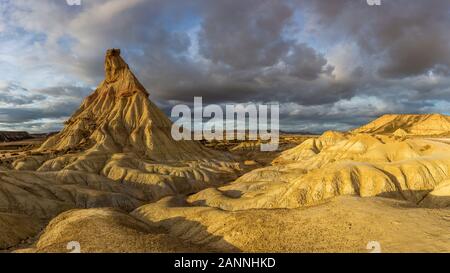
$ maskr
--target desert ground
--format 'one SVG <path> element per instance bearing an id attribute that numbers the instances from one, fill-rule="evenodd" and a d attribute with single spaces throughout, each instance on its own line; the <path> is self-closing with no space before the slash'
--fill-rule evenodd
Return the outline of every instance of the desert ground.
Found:
<path id="1" fill-rule="evenodd" d="M 5 252 L 70 252 L 69 242 L 78 242 L 82 252 L 371 252 L 370 242 L 378 242 L 382 252 L 450 252 L 450 117 L 440 114 L 418 115 L 385 115 L 366 125 L 348 132 L 329 131 L 319 136 L 310 135 L 284 134 L 280 135 L 280 149 L 275 152 L 260 152 L 260 141 L 224 141 L 202 142 L 173 140 L 170 133 L 172 123 L 149 98 L 149 92 L 140 83 L 120 55 L 120 49 L 108 50 L 105 59 L 105 79 L 66 123 L 62 131 L 51 136 L 24 141 L 3 143 L 0 147 L 0 249 Z"/>

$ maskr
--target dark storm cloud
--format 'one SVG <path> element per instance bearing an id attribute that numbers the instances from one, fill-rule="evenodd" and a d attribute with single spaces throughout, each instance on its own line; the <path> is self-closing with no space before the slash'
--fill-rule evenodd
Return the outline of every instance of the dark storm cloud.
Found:
<path id="1" fill-rule="evenodd" d="M 238 69 L 254 68 L 271 66 L 277 63 L 281 57 L 285 55 L 289 49 L 290 41 L 284 38 L 282 34 L 285 26 L 290 20 L 294 10 L 282 1 L 254 0 L 243 1 L 237 0 L 230 0 L 228 1 L 206 1 L 206 6 L 202 9 L 205 13 L 205 17 L 201 25 L 201 30 L 199 40 L 201 54 L 215 63 L 221 63 L 226 64 Z"/>
<path id="2" fill-rule="evenodd" d="M 378 71 L 380 76 L 390 78 L 400 78 L 420 75 L 431 70 L 439 71 L 447 71 L 450 64 L 450 30 L 448 26 L 450 22 L 449 10 L 450 2 L 446 0 L 414 1 L 407 0 L 383 1 L 382 5 L 378 8 L 371 7 L 352 0 L 337 0 L 333 1 L 312 1 L 311 9 L 318 14 L 317 21 L 325 27 L 330 29 L 337 36 L 350 37 L 356 41 L 369 57 L 378 57 Z"/>
<path id="3" fill-rule="evenodd" d="M 78 105 L 82 97 L 90 93 L 90 88 L 73 86 L 96 86 L 103 77 L 104 51 L 111 47 L 121 47 L 125 59 L 150 93 L 150 97 L 168 112 L 174 103 L 192 103 L 194 96 L 203 96 L 204 103 L 259 102 L 278 101 L 283 104 L 293 103 L 288 112 L 281 115 L 286 126 L 311 127 L 315 130 L 355 126 L 386 112 L 409 113 L 441 110 L 450 100 L 450 42 L 449 23 L 450 0 L 417 1 L 403 0 L 382 0 L 382 6 L 368 6 L 365 0 L 287 0 L 283 1 L 255 0 L 180 1 L 112 0 L 83 1 L 83 6 L 73 9 L 58 1 L 19 1 L 10 2 L 19 7 L 8 24 L 45 37 L 27 45 L 25 53 L 21 51 L 16 60 L 22 67 L 36 67 L 29 64 L 39 60 L 55 70 L 48 72 L 71 77 L 66 81 L 56 81 L 39 88 L 30 88 L 29 95 L 0 96 L 0 101 L 18 105 L 43 101 L 54 106 L 53 110 L 39 112 L 40 107 L 8 113 L 4 109 L 2 121 L 30 120 L 31 116 L 53 118 L 69 115 Z M 38 72 L 31 69 L 23 74 Z"/>

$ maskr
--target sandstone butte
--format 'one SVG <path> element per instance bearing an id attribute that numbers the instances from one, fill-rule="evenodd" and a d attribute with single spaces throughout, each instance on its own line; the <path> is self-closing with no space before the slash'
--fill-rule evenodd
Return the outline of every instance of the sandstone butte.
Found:
<path id="1" fill-rule="evenodd" d="M 79 241 L 84 252 L 172 252 L 176 251 L 273 252 L 367 252 L 366 246 L 369 241 L 378 240 L 385 252 L 450 252 L 450 147 L 445 138 L 433 138 L 428 136 L 448 133 L 446 115 L 389 115 L 351 132 L 327 132 L 317 138 L 311 138 L 277 156 L 269 166 L 255 169 L 245 173 L 240 160 L 225 153 L 209 150 L 194 142 L 174 142 L 170 136 L 170 122 L 148 98 L 148 93 L 135 77 L 121 57 L 119 50 L 108 50 L 105 62 L 105 79 L 67 123 L 63 131 L 46 141 L 38 150 L 39 154 L 22 158 L 14 163 L 15 170 L 0 171 L 1 184 L 0 245 L 3 249 L 14 247 L 17 252 L 67 252 L 66 246 L 69 241 Z M 38 237 L 21 247 L 23 240 L 37 235 L 42 230 Z"/>

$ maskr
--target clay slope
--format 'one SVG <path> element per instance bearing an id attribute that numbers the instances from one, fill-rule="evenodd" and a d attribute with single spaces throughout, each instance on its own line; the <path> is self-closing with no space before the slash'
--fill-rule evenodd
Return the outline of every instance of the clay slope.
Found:
<path id="1" fill-rule="evenodd" d="M 388 115 L 385 115 L 363 126 L 352 131 L 354 133 L 364 133 L 387 134 L 391 134 L 399 130 L 398 133 L 401 134 L 405 132 L 412 135 L 435 135 L 446 134 L 450 132 L 450 117 L 442 114 L 431 114 L 401 115 L 392 114 Z"/>
<path id="2" fill-rule="evenodd" d="M 259 208 L 295 208 L 317 204 L 341 195 L 357 195 L 363 197 L 377 196 L 390 197 L 406 200 L 420 205 L 425 197 L 432 191 L 447 182 L 450 177 L 450 145 L 441 142 L 416 138 L 409 139 L 392 136 L 361 134 L 346 134 L 335 132 L 328 132 L 317 139 L 311 139 L 292 149 L 284 152 L 274 161 L 272 166 L 254 170 L 244 175 L 229 185 L 216 189 L 207 189 L 192 196 L 188 199 L 191 204 L 206 204 L 210 206 L 232 211 Z M 427 206 L 441 206 L 446 203 L 441 195 L 439 203 L 427 201 Z M 425 200 L 437 200 L 428 198 Z"/>

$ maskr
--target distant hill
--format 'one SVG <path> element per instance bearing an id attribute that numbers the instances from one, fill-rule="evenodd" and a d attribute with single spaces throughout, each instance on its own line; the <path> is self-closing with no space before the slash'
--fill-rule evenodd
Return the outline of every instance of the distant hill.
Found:
<path id="1" fill-rule="evenodd" d="M 0 131 L 0 142 L 21 141 L 20 140 L 30 139 L 33 138 L 28 132 L 22 131 Z"/>
<path id="2" fill-rule="evenodd" d="M 417 135 L 438 135 L 450 133 L 450 116 L 439 114 L 387 114 L 389 115 L 384 115 L 377 119 L 361 127 L 350 131 L 353 133 L 368 133 L 387 134 L 391 134 L 400 129 L 408 134 Z"/>

